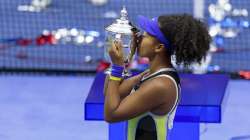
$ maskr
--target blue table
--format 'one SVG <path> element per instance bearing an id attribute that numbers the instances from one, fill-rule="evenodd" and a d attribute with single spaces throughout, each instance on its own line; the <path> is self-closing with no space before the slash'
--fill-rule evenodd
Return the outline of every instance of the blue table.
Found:
<path id="1" fill-rule="evenodd" d="M 227 86 L 229 79 L 228 75 L 220 74 L 206 74 L 202 75 L 186 74 L 180 74 L 181 79 L 182 91 L 182 97 L 179 105 L 177 109 L 174 125 L 174 127 L 171 131 L 168 136 L 170 140 L 199 140 L 199 135 L 200 123 L 221 123 L 222 119 L 222 115 L 226 105 L 228 93 L 227 90 Z M 103 89 L 105 77 L 105 74 L 99 72 L 96 76 L 85 102 L 85 120 L 97 120 L 104 121 L 104 100 Z M 109 124 L 109 140 L 126 140 L 126 130 L 127 122 L 126 121 L 122 122 Z"/>

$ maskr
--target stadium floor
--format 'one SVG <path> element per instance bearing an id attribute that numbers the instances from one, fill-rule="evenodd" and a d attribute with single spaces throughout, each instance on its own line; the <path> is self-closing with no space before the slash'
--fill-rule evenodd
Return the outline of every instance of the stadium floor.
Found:
<path id="1" fill-rule="evenodd" d="M 102 121 L 84 121 L 84 102 L 94 78 L 93 76 L 51 76 L 17 75 L 0 75 L 0 140 L 54 140 L 58 139 L 63 140 L 108 140 L 108 124 Z M 250 94 L 250 81 L 242 80 L 232 80 L 229 82 L 230 94 L 225 113 L 222 119 L 222 124 L 201 124 L 201 140 L 248 140 L 250 136 L 249 104 Z"/>

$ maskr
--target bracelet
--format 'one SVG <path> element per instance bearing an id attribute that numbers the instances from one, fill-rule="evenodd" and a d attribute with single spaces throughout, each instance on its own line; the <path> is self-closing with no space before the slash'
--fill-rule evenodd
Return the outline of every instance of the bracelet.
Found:
<path id="1" fill-rule="evenodd" d="M 124 67 L 114 64 L 113 63 L 111 71 L 111 75 L 115 77 L 122 78 L 122 74 L 124 69 Z"/>
<path id="2" fill-rule="evenodd" d="M 122 79 L 123 78 L 117 77 L 110 75 L 109 79 L 115 81 L 121 81 Z"/>
<path id="3" fill-rule="evenodd" d="M 124 67 L 119 65 L 113 64 L 112 63 L 112 68 L 119 70 L 123 70 L 124 68 Z"/>

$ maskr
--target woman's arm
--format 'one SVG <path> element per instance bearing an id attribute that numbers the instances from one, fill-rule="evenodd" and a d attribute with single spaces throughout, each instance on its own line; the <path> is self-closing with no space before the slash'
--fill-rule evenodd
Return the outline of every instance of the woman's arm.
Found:
<path id="1" fill-rule="evenodd" d="M 175 100 L 176 93 L 174 92 L 176 91 L 175 86 L 171 80 L 166 78 L 156 78 L 146 82 L 137 90 L 134 93 L 127 96 L 122 100 L 121 99 L 118 89 L 119 85 L 119 81 L 113 81 L 111 80 L 108 86 L 107 90 L 107 94 L 105 98 L 104 109 L 104 120 L 110 123 L 126 120 L 128 120 L 143 113 L 151 110 L 163 104 L 168 104 L 167 108 L 169 108 L 174 104 Z"/>

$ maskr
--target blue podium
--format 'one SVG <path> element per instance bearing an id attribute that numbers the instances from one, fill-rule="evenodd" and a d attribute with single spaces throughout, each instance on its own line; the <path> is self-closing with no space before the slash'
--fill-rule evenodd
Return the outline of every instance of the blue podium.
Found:
<path id="1" fill-rule="evenodd" d="M 227 87 L 229 79 L 229 76 L 222 74 L 206 74 L 202 75 L 186 74 L 180 74 L 182 90 L 181 92 L 182 94 L 180 103 L 177 109 L 176 116 L 174 122 L 174 128 L 170 131 L 168 136 L 168 140 L 199 140 L 200 123 L 221 123 L 223 111 L 225 108 L 228 96 Z M 85 120 L 97 120 L 104 121 L 104 99 L 103 90 L 105 77 L 105 73 L 98 73 L 96 76 L 85 102 Z M 127 126 L 127 122 L 126 121 L 122 122 L 109 124 L 109 140 L 126 140 Z"/>

